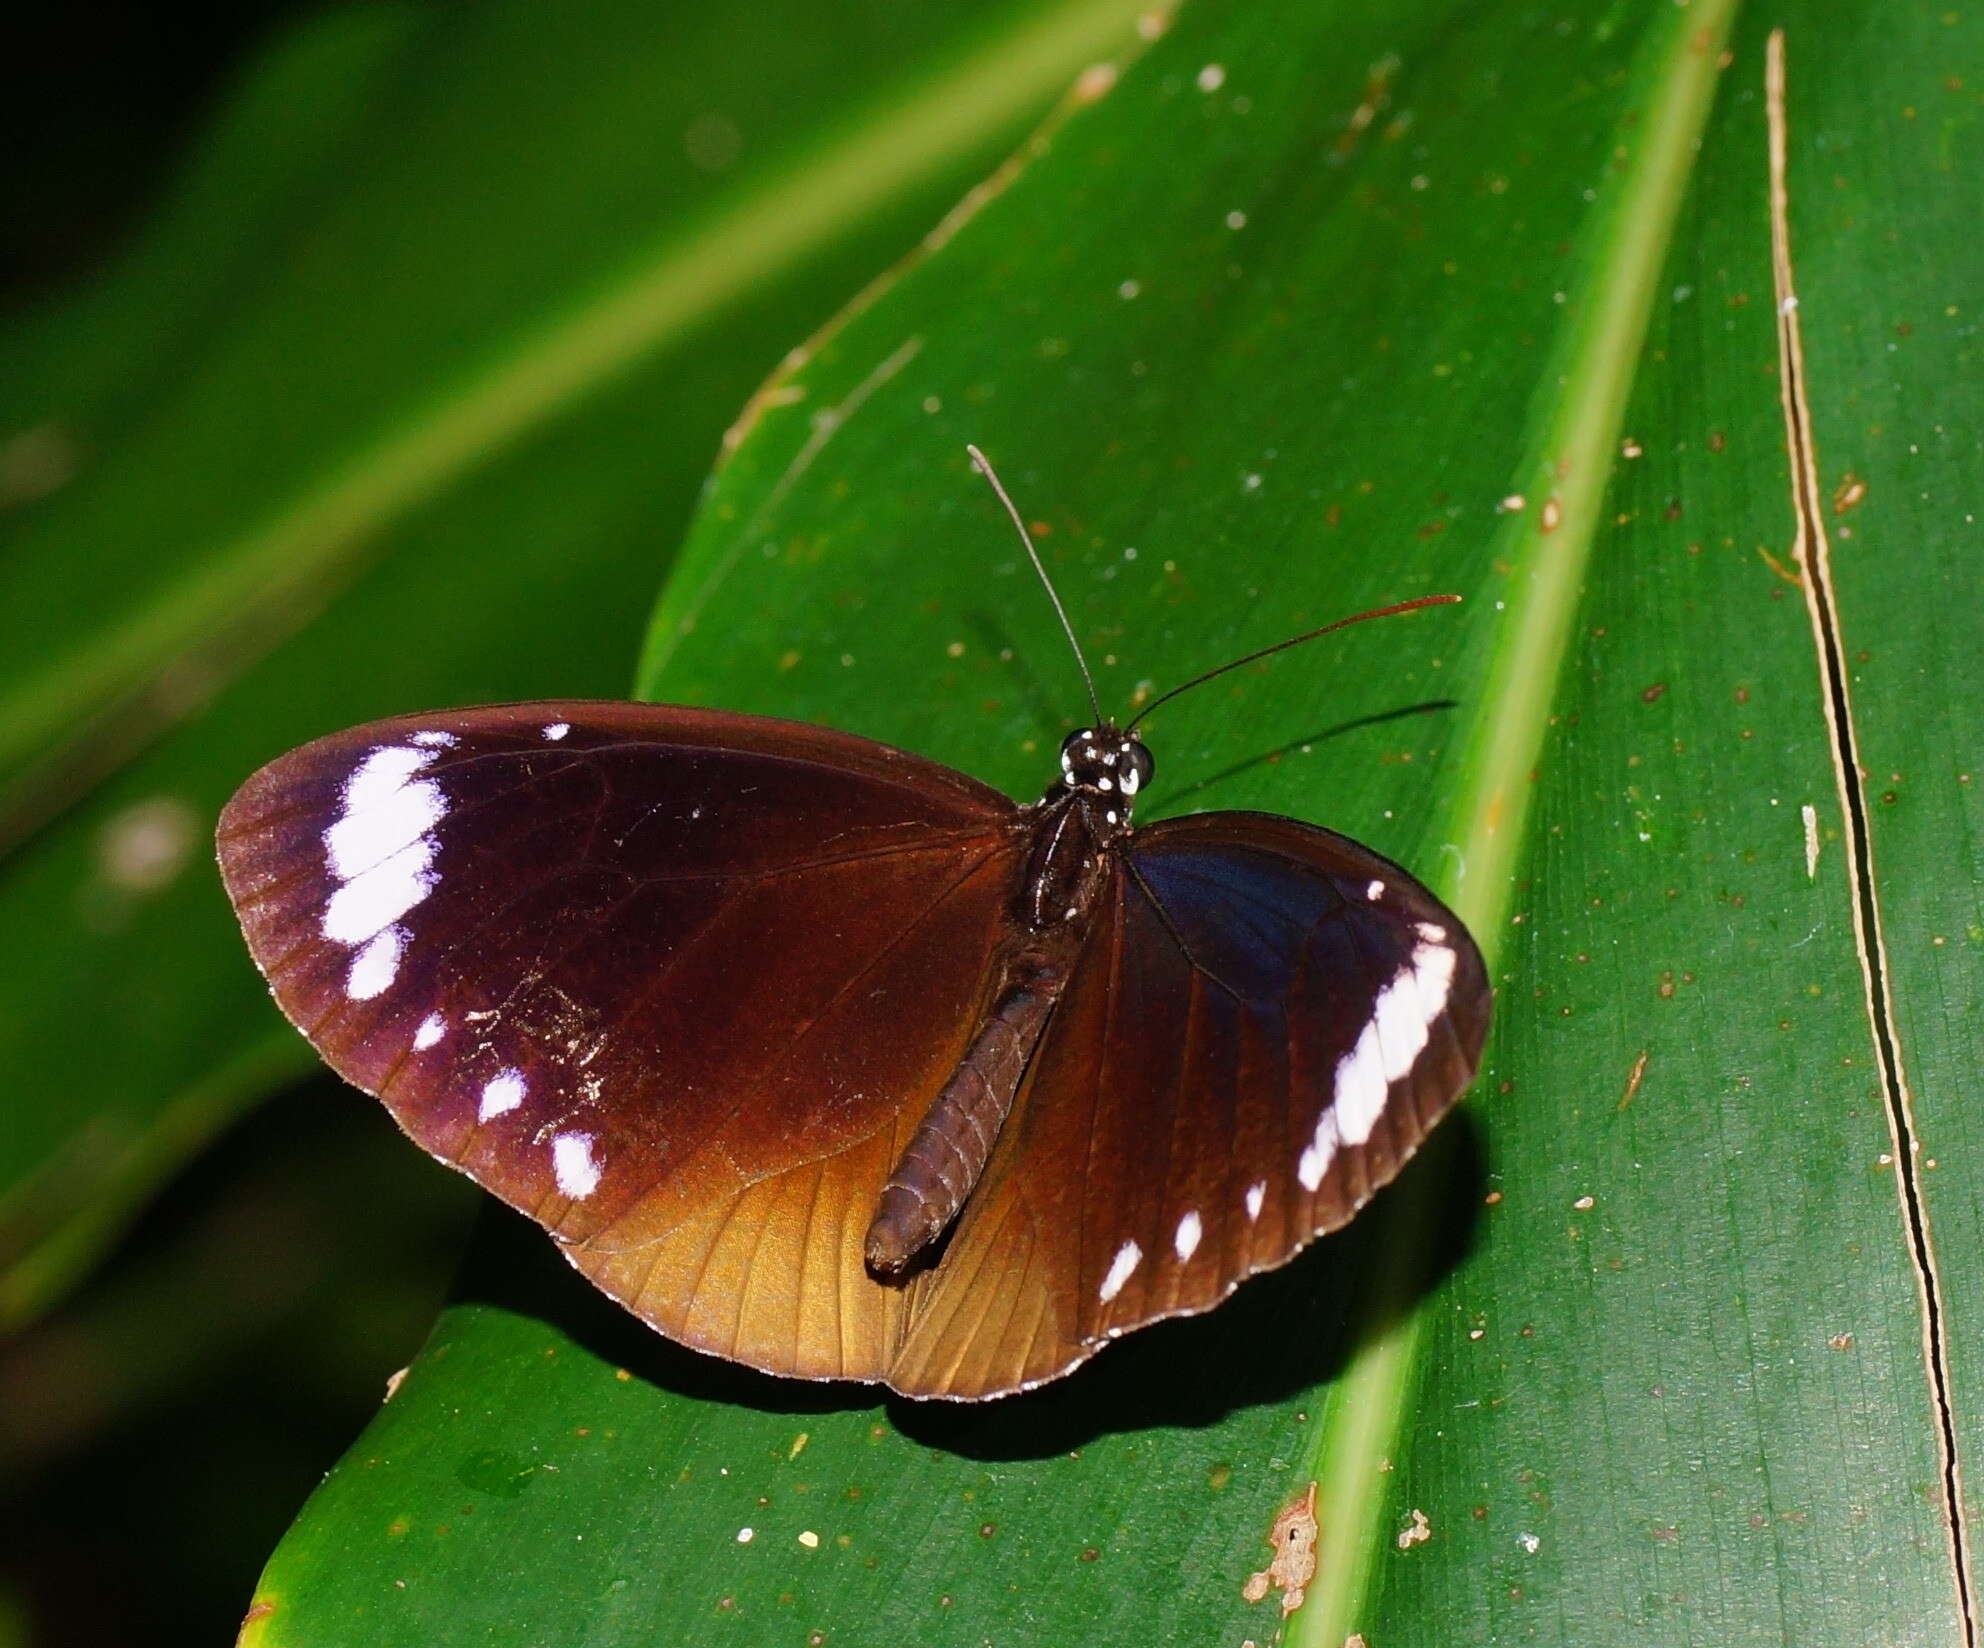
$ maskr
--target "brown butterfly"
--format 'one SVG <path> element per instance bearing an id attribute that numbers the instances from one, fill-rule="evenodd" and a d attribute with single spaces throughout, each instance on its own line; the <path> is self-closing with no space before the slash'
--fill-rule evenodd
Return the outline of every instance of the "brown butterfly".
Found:
<path id="1" fill-rule="evenodd" d="M 219 863 L 252 953 L 284 1011 L 343 1077 L 380 1097 L 415 1141 L 542 1225 L 592 1282 L 671 1339 L 781 1375 L 883 1382 L 910 1396 L 995 1397 L 1063 1375 L 1113 1337 L 1167 1316 L 1202 1311 L 1350 1218 L 1400 1167 L 1473 1076 L 1489 1021 L 1490 993 L 1478 949 L 1454 915 L 1400 867 L 1341 835 L 1271 814 L 1220 811 L 1131 827 L 1154 764 L 1142 741 L 1101 714 L 1063 743 L 1058 776 L 1031 806 L 918 756 L 839 731 L 737 713 L 626 702 L 551 702 L 436 712 L 369 723 L 295 749 L 252 776 L 221 815 Z M 1017 525 L 1020 517 L 979 452 L 971 451 Z"/>

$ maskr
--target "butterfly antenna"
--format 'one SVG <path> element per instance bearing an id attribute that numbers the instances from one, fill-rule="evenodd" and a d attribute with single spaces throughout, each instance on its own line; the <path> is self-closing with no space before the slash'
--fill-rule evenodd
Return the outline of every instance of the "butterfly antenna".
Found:
<path id="1" fill-rule="evenodd" d="M 1020 514 L 987 458 L 975 445 L 967 444 L 967 450 L 974 465 L 987 480 L 1009 515 L 1058 615 L 1085 680 L 1094 716 L 1094 725 L 1101 726 L 1105 720 L 1090 670 L 1062 602 L 1033 544 L 1031 536 Z"/>
<path id="2" fill-rule="evenodd" d="M 1347 626 L 1369 620 L 1402 614 L 1430 606 L 1459 603 L 1463 598 L 1456 594 L 1441 594 L 1410 600 L 1355 614 L 1248 654 L 1191 679 L 1165 692 L 1137 713 L 1123 730 L 1128 734 L 1156 708 L 1185 692 L 1238 668 L 1316 639 Z"/>

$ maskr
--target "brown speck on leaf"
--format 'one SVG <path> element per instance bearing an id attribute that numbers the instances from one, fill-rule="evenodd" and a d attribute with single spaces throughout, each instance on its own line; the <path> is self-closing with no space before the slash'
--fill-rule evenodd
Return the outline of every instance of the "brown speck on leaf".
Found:
<path id="1" fill-rule="evenodd" d="M 1562 507 L 1560 501 L 1553 495 L 1546 500 L 1541 511 L 1540 522 L 1541 531 L 1547 534 L 1555 531 L 1562 521 Z"/>
<path id="2" fill-rule="evenodd" d="M 408 1367 L 402 1367 L 387 1378 L 383 1402 L 390 1402 L 397 1393 L 410 1370 Z"/>
<path id="3" fill-rule="evenodd" d="M 1843 1351 L 1853 1348 L 1855 1342 L 1854 1335 L 1849 1331 L 1832 1336 L 1827 1340 L 1829 1347 L 1837 1351 Z"/>
<path id="4" fill-rule="evenodd" d="M 1761 544 L 1757 546 L 1757 552 L 1775 575 L 1786 583 L 1796 587 L 1802 587 L 1802 580 L 1798 571 L 1787 565 L 1771 552 L 1768 547 Z"/>
<path id="5" fill-rule="evenodd" d="M 1641 1050 L 1629 1074 L 1624 1093 L 1617 1107 L 1617 1111 L 1623 1111 L 1630 1106 L 1640 1087 L 1650 1054 L 1650 1050 Z"/>
<path id="6" fill-rule="evenodd" d="M 1104 62 L 1092 64 L 1083 71 L 1076 83 L 1074 94 L 1076 101 L 1085 104 L 1098 101 L 1112 89 L 1116 81 L 1118 72 L 1114 64 Z"/>
<path id="7" fill-rule="evenodd" d="M 1491 1190 L 1485 1197 L 1485 1205 L 1492 1206 L 1498 1205 L 1503 1200 L 1503 1193 L 1499 1190 Z"/>
<path id="8" fill-rule="evenodd" d="M 1725 432 L 1717 430 L 1711 432 L 1708 438 L 1708 448 L 1713 453 L 1719 453 L 1725 450 L 1727 445 L 1727 438 Z"/>
<path id="9" fill-rule="evenodd" d="M 1864 499 L 1868 490 L 1866 482 L 1850 471 L 1843 478 L 1833 494 L 1832 504 L 1835 515 L 1844 515 Z"/>
<path id="10" fill-rule="evenodd" d="M 1260 1602 L 1276 1587 L 1282 1590 L 1282 1611 L 1284 1619 L 1302 1605 L 1307 1587 L 1316 1574 L 1319 1530 L 1316 1515 L 1317 1483 L 1312 1480 L 1303 1492 L 1287 1503 L 1277 1516 L 1267 1540 L 1275 1554 L 1267 1569 L 1251 1574 L 1243 1587 L 1243 1597 L 1250 1602 Z"/>
<path id="11" fill-rule="evenodd" d="M 243 1617 L 243 1627 L 274 1616 L 277 1607 L 272 1601 L 256 1601 Z"/>
<path id="12" fill-rule="evenodd" d="M 1415 1508 L 1409 1512 L 1410 1519 L 1407 1526 L 1397 1534 L 1398 1549 L 1406 1550 L 1431 1538 L 1430 1521 L 1422 1510 Z"/>
<path id="13" fill-rule="evenodd" d="M 1641 695 L 1642 702 L 1653 703 L 1663 696 L 1667 689 L 1667 684 L 1663 682 L 1656 682 L 1643 689 Z"/>
<path id="14" fill-rule="evenodd" d="M 1083 1549 L 1080 1554 L 1079 1559 L 1084 1562 L 1094 1562 L 1099 1560 L 1100 1552 L 1096 1547 L 1090 1546 Z"/>

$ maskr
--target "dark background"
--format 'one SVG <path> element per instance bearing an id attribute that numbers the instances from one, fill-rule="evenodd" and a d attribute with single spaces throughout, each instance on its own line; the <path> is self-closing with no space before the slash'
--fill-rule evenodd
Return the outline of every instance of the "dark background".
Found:
<path id="1" fill-rule="evenodd" d="M 63 4 L 10 8 L 0 66 L 0 211 L 0 304 L 8 307 L 88 276 L 116 255 L 219 94 L 261 43 L 290 20 L 320 9 L 312 0 L 183 0 L 171 5 L 69 0 Z"/>
<path id="2" fill-rule="evenodd" d="M 382 1395 L 382 1376 L 409 1359 L 434 1317 L 474 1203 L 466 1186 L 406 1149 L 382 1111 L 332 1079 L 314 1079 L 258 1109 L 177 1180 L 83 1287 L 31 1329 L 0 1345 L 0 1644 L 228 1643 L 233 1637 L 262 1563 L 328 1465 L 352 1439 Z M 76 1 L 9 12 L 0 88 L 0 311 L 12 312 L 85 283 L 120 255 L 216 103 L 270 37 L 318 6 L 299 0 L 204 0 L 122 5 Z"/>

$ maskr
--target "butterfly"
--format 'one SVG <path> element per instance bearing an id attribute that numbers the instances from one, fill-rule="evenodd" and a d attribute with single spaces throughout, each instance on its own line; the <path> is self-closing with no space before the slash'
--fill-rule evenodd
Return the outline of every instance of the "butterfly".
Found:
<path id="1" fill-rule="evenodd" d="M 380 720 L 307 743 L 251 776 L 218 821 L 219 866 L 248 944 L 280 1007 L 342 1077 L 379 1098 L 414 1141 L 544 1227 L 586 1278 L 671 1340 L 781 1375 L 881 1382 L 910 1397 L 993 1398 L 1064 1375 L 1113 1338 L 1161 1318 L 1203 1311 L 1353 1216 L 1397 1171 L 1474 1075 L 1490 1017 L 1481 954 L 1457 917 L 1403 869 L 1339 833 L 1263 812 L 1212 812 L 1131 826 L 1154 760 L 1135 730 L 1100 713 L 1064 741 L 1053 782 L 1031 806 L 917 755 L 824 727 L 705 708 L 576 700 L 452 710 Z M 972 454 L 1034 554 L 1019 513 L 977 449 Z"/>

